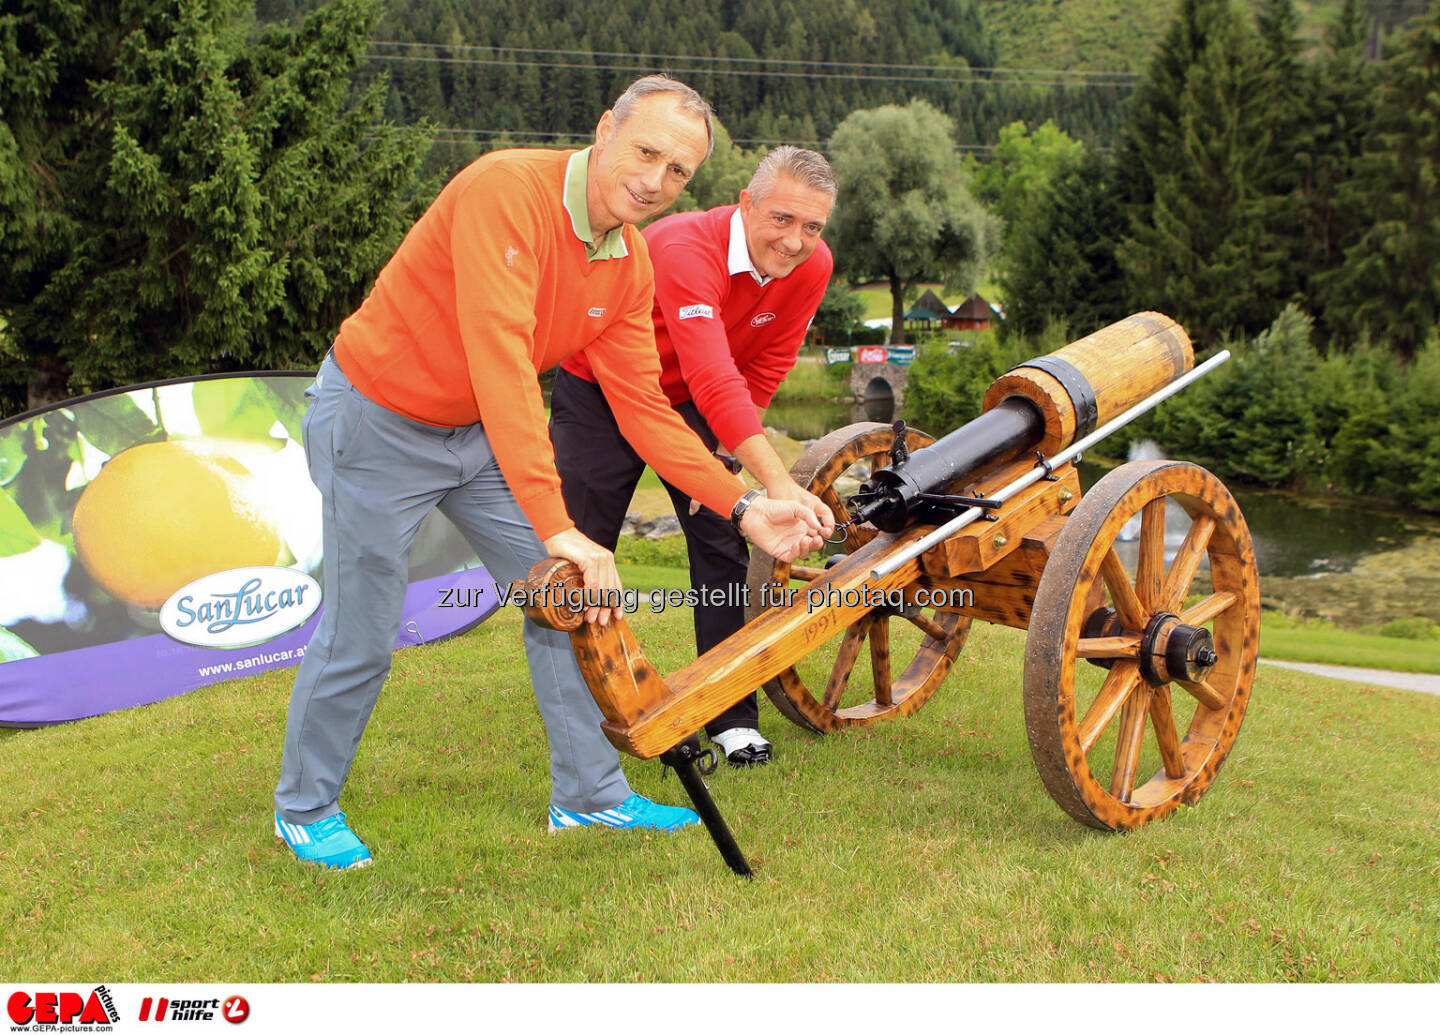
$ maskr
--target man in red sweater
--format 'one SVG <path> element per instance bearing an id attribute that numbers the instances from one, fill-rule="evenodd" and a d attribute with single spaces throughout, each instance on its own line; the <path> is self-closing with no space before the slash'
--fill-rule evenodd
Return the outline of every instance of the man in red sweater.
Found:
<path id="1" fill-rule="evenodd" d="M 795 363 L 805 333 L 825 291 L 833 269 L 832 256 L 820 237 L 836 198 L 836 179 L 827 161 L 815 152 L 786 146 L 773 150 L 761 161 L 737 205 L 671 216 L 650 225 L 644 232 L 656 270 L 654 320 L 662 367 L 661 384 L 675 409 L 708 445 L 753 474 L 771 498 L 792 500 L 831 521 L 827 506 L 794 483 L 764 433 L 760 419 L 779 385 Z M 585 536 L 613 550 L 645 460 L 628 444 L 587 353 L 577 353 L 562 364 L 553 388 L 551 432 L 567 510 Z M 661 474 L 687 538 L 692 586 L 700 602 L 694 613 L 697 651 L 703 654 L 742 626 L 748 553 L 743 538 L 722 519 L 699 506 Z M 753 693 L 707 726 L 707 733 L 734 766 L 768 763 L 772 747 L 758 732 L 758 700 Z"/>
<path id="2" fill-rule="evenodd" d="M 346 320 L 317 377 L 303 431 L 310 469 L 323 498 L 325 610 L 295 679 L 275 803 L 275 831 L 301 859 L 337 869 L 367 865 L 371 857 L 338 808 L 340 793 L 389 666 L 405 593 L 408 549 L 423 517 L 437 507 L 461 530 L 498 584 L 510 582 L 548 554 L 576 562 L 590 599 L 617 599 L 621 586 L 612 553 L 578 531 L 565 509 L 546 426 L 538 373 L 583 349 L 624 431 L 655 467 L 770 552 L 792 557 L 814 549 L 824 522 L 795 502 L 758 497 L 720 463 L 673 411 L 661 389 L 651 321 L 653 272 L 645 242 L 632 225 L 668 208 L 709 153 L 712 136 L 709 106 L 692 89 L 656 75 L 633 83 L 597 124 L 594 146 L 578 152 L 506 151 L 486 155 L 456 175 L 405 238 L 359 310 Z M 534 690 L 550 744 L 550 830 L 592 825 L 672 830 L 698 821 L 693 811 L 656 804 L 630 791 L 566 637 L 525 620 L 524 640 Z M 588 620 L 607 622 L 616 610 L 589 607 Z"/>

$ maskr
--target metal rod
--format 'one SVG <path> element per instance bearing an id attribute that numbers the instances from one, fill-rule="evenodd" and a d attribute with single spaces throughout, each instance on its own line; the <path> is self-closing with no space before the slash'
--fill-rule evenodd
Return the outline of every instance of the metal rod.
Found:
<path id="1" fill-rule="evenodd" d="M 992 498 L 1002 502 L 1047 476 L 1051 469 L 1062 465 L 1158 405 L 1229 359 L 1231 354 L 1227 349 L 1217 354 L 1050 458 L 992 494 Z M 986 513 L 981 507 L 971 507 L 906 548 L 885 559 L 871 571 L 871 578 L 879 579 L 893 572 L 906 563 L 942 542 Z"/>
<path id="2" fill-rule="evenodd" d="M 693 735 L 660 755 L 661 762 L 674 769 L 713 841 L 729 868 L 739 876 L 750 878 L 754 875 L 743 853 L 736 842 L 696 766 L 696 761 L 703 755 Z"/>

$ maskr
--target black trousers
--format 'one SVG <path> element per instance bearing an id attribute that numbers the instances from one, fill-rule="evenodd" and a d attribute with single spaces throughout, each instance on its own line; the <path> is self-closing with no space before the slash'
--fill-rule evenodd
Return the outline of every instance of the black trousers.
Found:
<path id="1" fill-rule="evenodd" d="M 559 369 L 552 389 L 550 431 L 566 509 L 580 531 L 598 544 L 614 551 L 636 487 L 646 464 L 623 437 L 600 386 Z M 693 614 L 697 653 L 704 653 L 744 625 L 743 590 L 727 587 L 745 585 L 749 557 L 745 540 L 726 519 L 703 507 L 691 516 L 689 495 L 664 481 L 687 542 L 692 588 L 704 594 L 701 599 L 723 599 L 734 604 L 695 607 Z M 735 728 L 758 728 L 758 698 L 754 692 L 705 726 L 710 736 Z M 718 440 L 691 401 L 675 408 L 712 451 Z"/>

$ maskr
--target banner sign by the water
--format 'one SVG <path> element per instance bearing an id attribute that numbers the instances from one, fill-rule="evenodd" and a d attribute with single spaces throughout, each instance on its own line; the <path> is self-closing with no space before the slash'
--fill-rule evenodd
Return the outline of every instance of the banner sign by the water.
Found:
<path id="1" fill-rule="evenodd" d="M 892 345 L 886 347 L 886 362 L 894 364 L 907 366 L 912 364 L 916 355 L 916 348 L 912 346 L 898 346 Z"/>
<path id="2" fill-rule="evenodd" d="M 218 681 L 298 663 L 323 610 L 321 500 L 309 476 L 300 431 L 312 374 L 297 372 L 207 377 L 158 383 L 89 396 L 0 422 L 0 725 L 29 726 L 82 718 L 175 696 Z M 455 527 L 435 511 L 423 522 L 411 551 L 408 589 L 397 647 L 439 640 L 473 626 L 499 606 L 493 582 Z"/>
<path id="3" fill-rule="evenodd" d="M 887 349 L 882 345 L 874 346 L 861 346 L 857 348 L 857 360 L 861 363 L 882 363 L 886 362 Z"/>

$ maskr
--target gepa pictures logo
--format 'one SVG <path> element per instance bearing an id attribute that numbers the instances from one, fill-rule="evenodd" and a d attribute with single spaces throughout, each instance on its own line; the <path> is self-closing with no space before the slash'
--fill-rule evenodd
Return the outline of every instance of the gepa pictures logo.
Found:
<path id="1" fill-rule="evenodd" d="M 256 566 L 232 569 L 207 575 L 180 588 L 160 607 L 160 627 L 175 640 L 202 647 L 233 648 L 250 646 L 271 640 L 305 623 L 321 605 L 321 586 L 306 573 L 278 566 Z"/>
<path id="2" fill-rule="evenodd" d="M 85 1030 L 109 1030 L 120 1018 L 106 985 L 99 985 L 86 994 L 69 991 L 15 991 L 7 999 L 7 1014 L 15 1030 L 25 1030 L 33 1026 L 38 1030 L 80 1031 Z"/>

